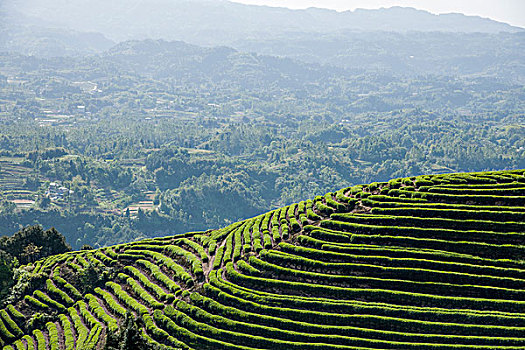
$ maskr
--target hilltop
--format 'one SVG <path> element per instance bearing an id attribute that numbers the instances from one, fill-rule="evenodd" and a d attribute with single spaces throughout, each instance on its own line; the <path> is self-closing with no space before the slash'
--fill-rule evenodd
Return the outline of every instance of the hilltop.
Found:
<path id="1" fill-rule="evenodd" d="M 178 349 L 525 349 L 525 170 L 418 176 L 349 187 L 288 206 L 219 229 L 145 240 L 98 249 L 73 252 L 52 256 L 20 268 L 18 281 L 0 313 L 0 341 L 6 350 L 33 348 L 44 349 L 80 349 L 127 348 Z"/>

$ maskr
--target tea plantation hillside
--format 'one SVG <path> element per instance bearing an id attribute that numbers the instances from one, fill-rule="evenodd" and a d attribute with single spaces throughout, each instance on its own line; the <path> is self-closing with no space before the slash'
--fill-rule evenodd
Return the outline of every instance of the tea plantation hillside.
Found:
<path id="1" fill-rule="evenodd" d="M 136 348 L 169 349 L 525 349 L 525 171 L 509 171 L 422 176 L 351 187 L 272 211 L 218 230 L 147 240 L 90 251 L 82 251 L 53 256 L 25 267 L 4 308 L 0 311 L 0 342 L 4 350 L 41 349 L 93 349 L 116 348 L 127 342 Z"/>

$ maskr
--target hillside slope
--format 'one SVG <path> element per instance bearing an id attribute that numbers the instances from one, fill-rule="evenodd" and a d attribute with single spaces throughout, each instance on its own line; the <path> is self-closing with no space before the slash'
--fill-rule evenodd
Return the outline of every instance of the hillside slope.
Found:
<path id="1" fill-rule="evenodd" d="M 5 350 L 32 349 L 101 349 L 121 332 L 127 309 L 140 316 L 140 336 L 153 348 L 180 349 L 525 349 L 525 170 L 422 176 L 352 187 L 272 211 L 218 230 L 147 240 L 90 251 L 73 252 L 51 257 L 26 267 L 6 309 L 0 310 L 0 338 Z"/>

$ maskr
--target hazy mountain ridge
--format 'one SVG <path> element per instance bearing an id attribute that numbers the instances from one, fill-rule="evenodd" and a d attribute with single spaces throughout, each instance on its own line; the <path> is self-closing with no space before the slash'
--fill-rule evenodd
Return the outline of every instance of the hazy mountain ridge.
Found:
<path id="1" fill-rule="evenodd" d="M 198 72 L 202 74 L 208 74 L 211 79 L 221 78 L 227 80 L 232 72 L 239 69 L 247 74 L 244 78 L 249 78 L 249 73 L 257 73 L 260 79 L 265 79 L 266 75 L 270 79 L 275 79 L 276 73 L 280 75 L 284 74 L 292 79 L 307 79 L 311 74 L 323 75 L 342 71 L 337 68 L 325 67 L 321 68 L 318 64 L 303 64 L 288 58 L 282 58 L 243 52 L 225 46 L 211 47 L 203 47 L 185 43 L 180 41 L 148 40 L 140 41 L 127 41 L 119 44 L 99 56 L 103 59 L 113 62 L 122 69 L 134 71 L 139 74 L 152 75 L 156 77 L 169 77 L 173 74 L 179 75 L 185 72 Z"/>
<path id="2" fill-rule="evenodd" d="M 337 12 L 332 10 L 313 8 L 301 10 L 239 4 L 226 1 L 185 0 L 169 1 L 164 0 L 148 1 L 141 0 L 108 2 L 100 0 L 90 1 L 79 0 L 66 2 L 55 0 L 49 1 L 33 0 L 28 2 L 12 1 L 3 5 L 12 22 L 24 14 L 30 22 L 45 23 L 52 27 L 73 29 L 79 31 L 98 32 L 115 41 L 150 38 L 154 39 L 179 40 L 206 45 L 225 45 L 241 39 L 261 39 L 293 32 L 330 33 L 344 30 L 405 32 L 410 31 L 480 32 L 491 33 L 524 31 L 522 29 L 488 19 L 458 14 L 434 15 L 426 11 L 397 7 L 386 9 Z"/>
<path id="3" fill-rule="evenodd" d="M 498 76 L 498 78 L 520 83 L 525 75 L 525 34 L 519 33 L 484 34 L 434 33 L 353 33 L 346 36 L 306 35 L 297 34 L 293 39 L 269 40 L 265 42 L 248 42 L 238 43 L 239 47 L 202 47 L 181 42 L 170 42 L 162 40 L 127 41 L 117 45 L 100 56 L 138 72 L 169 75 L 171 71 L 196 69 L 211 76 L 224 75 L 240 65 L 258 67 L 261 72 L 278 70 L 299 78 L 299 73 L 307 75 L 320 70 L 325 74 L 342 73 L 342 69 L 348 70 L 345 74 L 368 71 L 378 72 L 382 71 L 402 75 L 425 75 L 432 74 L 454 76 Z"/>
<path id="4" fill-rule="evenodd" d="M 525 78 L 525 33 L 488 34 L 484 33 L 432 33 L 414 32 L 404 33 L 370 32 L 349 32 L 341 34 L 314 34 L 300 33 L 262 40 L 238 40 L 231 46 L 204 47 L 179 41 L 153 40 L 132 40 L 115 44 L 100 34 L 67 31 L 58 29 L 40 31 L 35 28 L 13 35 L 4 36 L 0 42 L 0 51 L 8 51 L 39 57 L 82 56 L 89 60 L 101 58 L 121 68 L 133 70 L 141 74 L 168 75 L 176 71 L 200 71 L 211 76 L 223 76 L 240 65 L 255 65 L 264 76 L 279 66 L 290 72 L 309 74 L 319 70 L 337 72 L 343 69 L 349 74 L 360 74 L 364 72 L 372 72 L 401 75 L 427 75 L 497 77 L 504 80 L 521 84 Z"/>
<path id="5" fill-rule="evenodd" d="M 387 32 L 348 32 L 334 34 L 311 34 L 301 33 L 262 40 L 241 40 L 231 45 L 239 50 L 274 56 L 287 57 L 305 62 L 315 63 L 350 69 L 360 69 L 370 71 L 388 71 L 400 74 L 419 74 L 458 75 L 497 74 L 502 78 L 519 81 L 525 72 L 525 33 L 500 33 L 496 34 L 478 33 L 409 32 L 405 33 Z"/>
<path id="6" fill-rule="evenodd" d="M 0 51 L 6 51 L 17 52 L 25 55 L 49 57 L 72 56 L 77 56 L 95 54 L 108 49 L 115 45 L 115 42 L 108 39 L 102 34 L 93 32 L 81 32 L 63 29 L 42 27 L 34 25 L 28 26 L 21 26 L 17 25 L 6 30 L 0 30 Z"/>
<path id="7" fill-rule="evenodd" d="M 42 57 L 81 56 L 100 54 L 107 58 L 116 51 L 112 47 L 118 42 L 144 40 L 184 41 L 191 44 L 212 47 L 207 55 L 229 56 L 234 52 L 226 46 L 242 52 L 253 52 L 260 55 L 284 57 L 309 63 L 333 66 L 354 71 L 384 72 L 406 75 L 434 74 L 443 75 L 498 75 L 504 79 L 521 83 L 525 74 L 524 59 L 525 35 L 522 29 L 487 19 L 456 14 L 437 15 L 410 8 L 395 7 L 387 9 L 338 12 L 332 10 L 312 8 L 304 10 L 244 5 L 227 1 L 183 0 L 172 1 L 160 0 L 146 2 L 142 0 L 105 2 L 100 0 L 67 2 L 32 0 L 28 2 L 12 1 L 1 4 L 0 16 L 6 20 L 0 26 L 0 50 Z M 194 54 L 188 47 L 177 54 L 177 65 L 189 63 L 193 58 L 180 56 Z M 137 69 L 156 69 L 145 53 Z M 210 72 L 230 67 L 209 66 L 206 70 Z M 119 50 L 125 46 L 117 45 Z"/>

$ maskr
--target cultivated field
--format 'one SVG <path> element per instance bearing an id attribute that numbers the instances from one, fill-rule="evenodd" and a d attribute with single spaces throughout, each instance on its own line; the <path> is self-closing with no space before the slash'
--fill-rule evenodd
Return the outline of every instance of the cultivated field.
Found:
<path id="1" fill-rule="evenodd" d="M 142 319 L 140 335 L 157 349 L 525 349 L 525 170 L 479 173 L 421 176 L 347 188 L 286 207 L 216 230 L 141 241 L 89 251 L 74 252 L 50 257 L 26 267 L 32 277 L 41 277 L 41 287 L 37 283 L 0 313 L 0 342 L 6 350 L 39 349 L 102 349 L 109 335 L 119 334 L 128 310 Z"/>

